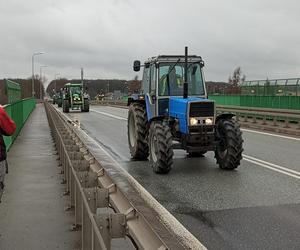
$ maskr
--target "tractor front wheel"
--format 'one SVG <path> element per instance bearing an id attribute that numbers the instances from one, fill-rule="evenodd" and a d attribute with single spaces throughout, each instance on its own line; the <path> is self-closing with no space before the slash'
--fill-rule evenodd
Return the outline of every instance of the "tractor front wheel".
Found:
<path id="1" fill-rule="evenodd" d="M 69 113 L 69 109 L 70 103 L 69 105 L 69 100 L 63 100 L 63 105 L 62 103 L 63 108 L 63 112 L 65 113 Z"/>
<path id="2" fill-rule="evenodd" d="M 169 126 L 163 124 L 163 123 L 155 121 L 151 123 L 149 134 L 150 159 L 150 163 L 152 167 L 154 172 L 160 174 L 164 174 L 168 173 L 171 169 L 173 165 L 173 156 L 172 135 Z"/>
<path id="3" fill-rule="evenodd" d="M 216 136 L 219 141 L 215 153 L 215 157 L 221 169 L 232 170 L 236 168 L 240 165 L 240 160 L 242 159 L 243 145 L 242 133 L 239 125 L 235 120 L 231 119 L 220 119 L 216 125 Z"/>
<path id="4" fill-rule="evenodd" d="M 130 150 L 130 153 L 133 159 L 144 160 L 148 158 L 149 153 L 149 149 L 147 141 L 148 132 L 147 123 L 147 117 L 145 105 L 144 105 L 140 103 L 132 103 L 129 108 L 128 117 L 128 125 L 127 123 L 128 131 L 128 142 Z"/>

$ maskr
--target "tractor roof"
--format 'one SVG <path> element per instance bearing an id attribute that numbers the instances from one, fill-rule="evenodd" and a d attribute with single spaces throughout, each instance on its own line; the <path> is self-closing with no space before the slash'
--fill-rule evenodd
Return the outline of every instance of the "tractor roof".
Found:
<path id="1" fill-rule="evenodd" d="M 70 87 L 75 86 L 82 86 L 82 84 L 80 83 L 68 83 L 64 85 L 67 86 L 72 86 Z"/>
<path id="2" fill-rule="evenodd" d="M 185 56 L 183 55 L 157 55 L 159 56 L 149 58 L 145 63 L 162 62 L 176 62 L 179 58 L 181 62 L 184 62 L 185 58 Z M 202 60 L 201 56 L 191 55 L 188 56 L 188 61 L 191 62 L 195 62 L 202 61 Z"/>

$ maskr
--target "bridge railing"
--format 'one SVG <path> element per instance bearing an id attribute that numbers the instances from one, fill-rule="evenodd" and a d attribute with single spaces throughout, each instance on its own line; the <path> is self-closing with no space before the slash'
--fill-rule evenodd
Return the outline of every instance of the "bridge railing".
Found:
<path id="1" fill-rule="evenodd" d="M 21 130 L 29 116 L 34 109 L 36 105 L 36 100 L 32 98 L 28 98 L 26 99 L 20 100 L 10 104 L 5 105 L 4 107 L 9 116 L 13 119 L 16 124 L 17 129 L 13 136 L 4 137 L 4 138 L 6 145 L 8 151 L 9 149 Z"/>
<path id="2" fill-rule="evenodd" d="M 51 104 L 46 103 L 46 110 L 52 135 L 54 139 L 59 157 L 63 176 L 63 181 L 66 185 L 66 194 L 70 195 L 69 208 L 75 208 L 74 229 L 80 229 L 82 233 L 82 244 L 81 249 L 111 249 L 112 239 L 128 237 L 137 249 L 156 249 L 160 250 L 173 249 L 207 249 L 190 233 L 165 209 L 137 182 L 92 139 L 81 129 L 79 124 L 72 120 L 56 109 Z"/>

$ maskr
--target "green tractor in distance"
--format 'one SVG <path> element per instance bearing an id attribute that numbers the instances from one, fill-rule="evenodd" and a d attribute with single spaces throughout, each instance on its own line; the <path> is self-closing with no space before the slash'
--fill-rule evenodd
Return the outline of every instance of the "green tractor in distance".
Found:
<path id="1" fill-rule="evenodd" d="M 58 107 L 62 107 L 63 94 L 63 90 L 61 88 L 56 94 L 56 102 L 58 106 Z"/>
<path id="2" fill-rule="evenodd" d="M 89 112 L 89 96 L 83 89 L 83 84 L 79 83 L 74 84 L 70 83 L 67 83 L 64 88 L 63 93 L 62 105 L 64 113 L 68 113 L 70 109 L 73 110 L 79 110 L 79 109 L 83 112 Z"/>

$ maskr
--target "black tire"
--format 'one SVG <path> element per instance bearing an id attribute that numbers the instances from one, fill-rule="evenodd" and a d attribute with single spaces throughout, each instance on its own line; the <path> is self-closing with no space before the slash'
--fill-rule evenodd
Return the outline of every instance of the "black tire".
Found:
<path id="1" fill-rule="evenodd" d="M 58 107 L 62 107 L 62 99 L 59 99 L 57 102 Z"/>
<path id="2" fill-rule="evenodd" d="M 84 99 L 84 101 L 81 111 L 84 112 L 89 112 L 89 100 L 88 99 Z"/>
<path id="3" fill-rule="evenodd" d="M 220 119 L 216 125 L 216 138 L 220 141 L 215 152 L 215 157 L 221 169 L 232 170 L 236 168 L 240 165 L 240 160 L 242 159 L 243 145 L 242 133 L 239 125 L 235 120 L 231 119 Z"/>
<path id="4" fill-rule="evenodd" d="M 173 156 L 172 135 L 169 126 L 164 125 L 160 122 L 155 122 L 155 121 L 151 123 L 149 134 L 150 162 L 154 172 L 160 174 L 166 174 L 172 169 L 173 163 Z"/>
<path id="5" fill-rule="evenodd" d="M 63 106 L 62 104 L 63 108 L 63 112 L 65 113 L 69 113 L 69 108 L 70 104 L 69 106 L 69 100 L 63 100 Z"/>
<path id="6" fill-rule="evenodd" d="M 144 160 L 148 158 L 149 154 L 149 149 L 147 140 L 148 134 L 146 107 L 143 104 L 139 103 L 132 103 L 129 108 L 128 116 L 127 131 L 128 137 L 128 141 L 131 157 L 134 159 L 140 160 Z"/>

